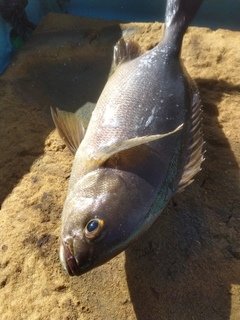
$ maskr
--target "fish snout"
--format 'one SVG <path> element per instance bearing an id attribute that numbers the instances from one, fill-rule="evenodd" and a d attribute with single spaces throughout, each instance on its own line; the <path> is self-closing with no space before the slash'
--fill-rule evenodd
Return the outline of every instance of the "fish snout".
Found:
<path id="1" fill-rule="evenodd" d="M 72 247 L 69 243 L 63 240 L 61 245 L 60 248 L 60 258 L 63 268 L 68 272 L 70 276 L 76 276 L 80 275 L 81 271 L 80 273 L 79 267 L 75 258 L 70 248 L 71 247 Z"/>
<path id="2" fill-rule="evenodd" d="M 81 275 L 87 271 L 92 265 L 92 261 L 89 250 L 88 251 L 88 246 L 85 246 L 82 244 L 81 248 L 75 247 L 76 243 L 74 243 L 74 239 L 70 238 L 66 239 L 63 239 L 61 244 L 60 247 L 60 260 L 63 268 L 68 272 L 70 276 L 77 276 Z M 77 253 L 80 252 L 79 256 L 78 257 Z"/>

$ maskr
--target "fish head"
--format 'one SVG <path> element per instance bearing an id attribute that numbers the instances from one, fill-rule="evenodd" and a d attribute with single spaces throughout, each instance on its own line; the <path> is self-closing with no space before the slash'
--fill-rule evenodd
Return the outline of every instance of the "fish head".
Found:
<path id="1" fill-rule="evenodd" d="M 80 275 L 104 263 L 112 258 L 125 249 L 137 235 L 141 229 L 142 222 L 146 220 L 145 216 L 148 211 L 147 204 L 153 192 L 153 188 L 142 179 L 130 172 L 109 168 L 100 168 L 89 173 L 76 183 L 74 187 L 70 190 L 64 205 L 63 213 L 62 242 L 60 248 L 60 259 L 64 269 L 66 269 L 70 275 Z"/>

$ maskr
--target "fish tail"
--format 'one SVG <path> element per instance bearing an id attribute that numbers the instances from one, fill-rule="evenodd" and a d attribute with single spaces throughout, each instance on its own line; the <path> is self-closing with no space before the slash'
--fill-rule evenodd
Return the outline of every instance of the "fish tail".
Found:
<path id="1" fill-rule="evenodd" d="M 195 15 L 201 4 L 203 0 L 167 0 L 167 3 L 165 17 L 165 26 L 164 39 L 171 41 L 171 44 L 175 44 L 175 48 L 180 51 L 183 37 L 188 27 Z"/>

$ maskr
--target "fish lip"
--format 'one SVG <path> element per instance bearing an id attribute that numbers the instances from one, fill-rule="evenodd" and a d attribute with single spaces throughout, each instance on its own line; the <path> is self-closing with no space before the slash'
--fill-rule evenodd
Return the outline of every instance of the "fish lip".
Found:
<path id="1" fill-rule="evenodd" d="M 66 270 L 69 274 L 71 276 L 78 276 L 82 273 L 81 272 L 79 269 L 78 264 L 69 247 L 67 243 L 66 243 L 63 239 L 62 244 L 64 255 L 64 257 L 65 261 L 64 266 Z"/>

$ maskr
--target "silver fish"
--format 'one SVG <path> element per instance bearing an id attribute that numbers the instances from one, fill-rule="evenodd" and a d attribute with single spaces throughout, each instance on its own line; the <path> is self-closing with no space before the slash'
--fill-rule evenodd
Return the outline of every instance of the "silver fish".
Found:
<path id="1" fill-rule="evenodd" d="M 60 254 L 61 263 L 70 275 L 80 275 L 104 263 L 121 252 L 152 225 L 172 196 L 192 182 L 194 176 L 200 169 L 201 164 L 204 159 L 202 149 L 203 141 L 201 129 L 201 105 L 199 95 L 195 85 L 190 79 L 181 62 L 180 55 L 183 35 L 201 3 L 201 0 L 168 0 L 166 9 L 165 28 L 162 40 L 155 48 L 143 54 L 136 43 L 121 39 L 114 48 L 114 58 L 116 69 L 109 79 L 92 114 L 85 137 L 80 119 L 73 114 L 67 114 L 58 110 L 52 110 L 53 119 L 60 134 L 72 151 L 76 151 L 67 197 L 63 209 Z"/>

